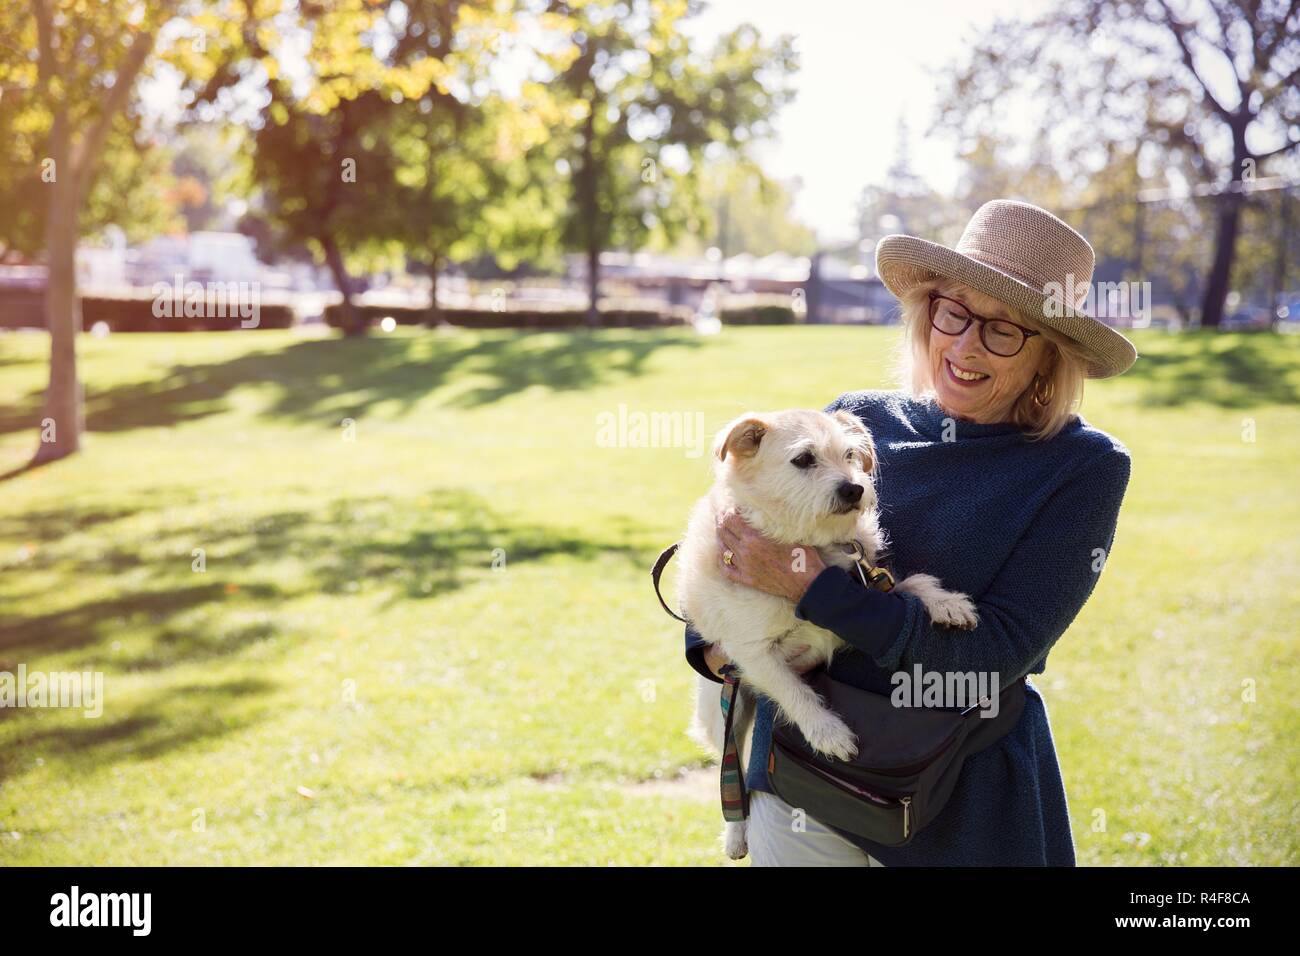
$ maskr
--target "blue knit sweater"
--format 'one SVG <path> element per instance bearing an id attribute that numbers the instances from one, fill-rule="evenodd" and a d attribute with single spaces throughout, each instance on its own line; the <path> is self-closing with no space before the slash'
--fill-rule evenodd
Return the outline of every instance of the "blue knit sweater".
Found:
<path id="1" fill-rule="evenodd" d="M 843 682 L 889 695 L 893 671 L 996 671 L 1004 688 L 1020 675 L 1043 673 L 1048 653 L 1091 595 L 1114 539 L 1118 514 L 1130 475 L 1130 453 L 1122 443 L 1077 417 L 1052 439 L 1032 443 L 1012 424 L 979 424 L 951 419 L 934 401 L 921 402 L 899 391 L 872 390 L 843 395 L 826 410 L 847 409 L 860 417 L 873 434 L 877 449 L 881 523 L 890 544 L 882 559 L 898 581 L 918 571 L 936 575 L 945 587 L 967 593 L 976 601 L 980 622 L 975 630 L 959 632 L 934 627 L 916 596 L 866 589 L 845 570 L 830 566 L 813 579 L 795 614 L 829 630 L 851 645 L 837 653 L 827 673 Z M 1075 865 L 1075 854 L 1067 803 L 1044 700 L 1030 681 L 1023 714 L 1011 733 L 967 759 L 944 810 L 903 848 L 884 847 L 847 832 L 837 831 L 886 865 Z M 767 771 L 775 704 L 760 694 L 746 786 L 772 793 Z M 716 681 L 703 661 L 704 641 L 689 625 L 686 630 L 686 658 L 699 673 Z"/>

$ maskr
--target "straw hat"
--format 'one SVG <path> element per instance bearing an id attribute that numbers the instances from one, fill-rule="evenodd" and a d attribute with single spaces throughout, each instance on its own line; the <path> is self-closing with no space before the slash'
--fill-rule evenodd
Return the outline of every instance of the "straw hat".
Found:
<path id="1" fill-rule="evenodd" d="M 1136 348 L 1124 335 L 1084 311 L 1095 262 L 1093 249 L 1083 236 L 1046 210 L 1027 203 L 997 199 L 978 208 L 954 249 L 908 235 L 888 235 L 877 244 L 877 272 L 884 285 L 896 296 L 935 278 L 953 279 L 1001 301 L 1030 320 L 1045 325 L 1080 343 L 1091 355 L 1086 374 L 1090 378 L 1108 378 L 1130 369 L 1138 355 Z"/>

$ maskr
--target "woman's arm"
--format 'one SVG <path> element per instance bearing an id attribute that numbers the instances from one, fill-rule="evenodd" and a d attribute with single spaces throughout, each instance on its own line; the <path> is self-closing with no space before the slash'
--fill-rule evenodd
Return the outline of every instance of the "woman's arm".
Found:
<path id="1" fill-rule="evenodd" d="M 685 634 L 685 648 L 686 658 L 693 668 L 703 676 L 717 683 L 723 683 L 720 677 L 713 673 L 705 659 L 705 653 L 710 646 L 693 628 L 690 624 L 686 624 Z"/>
<path id="2" fill-rule="evenodd" d="M 796 608 L 796 615 L 829 630 L 868 655 L 884 670 L 909 670 L 918 663 L 926 671 L 997 671 L 1002 686 L 1029 672 L 1063 634 L 1091 594 L 1113 543 L 1119 510 L 1132 471 L 1129 454 L 1119 447 L 1103 455 L 1050 497 L 985 592 L 976 601 L 980 624 L 970 631 L 934 627 L 917 596 L 866 589 L 840 567 L 829 567 L 815 579 Z"/>

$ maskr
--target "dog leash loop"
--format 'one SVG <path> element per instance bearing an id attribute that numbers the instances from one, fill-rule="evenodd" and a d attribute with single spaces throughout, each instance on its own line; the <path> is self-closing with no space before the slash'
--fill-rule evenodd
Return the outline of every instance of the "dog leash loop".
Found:
<path id="1" fill-rule="evenodd" d="M 660 591 L 660 578 L 663 571 L 669 561 L 680 546 L 682 542 L 678 541 L 669 546 L 660 554 L 651 571 L 654 589 L 660 604 L 669 615 L 682 622 L 689 624 L 688 620 L 673 612 L 666 603 Z"/>

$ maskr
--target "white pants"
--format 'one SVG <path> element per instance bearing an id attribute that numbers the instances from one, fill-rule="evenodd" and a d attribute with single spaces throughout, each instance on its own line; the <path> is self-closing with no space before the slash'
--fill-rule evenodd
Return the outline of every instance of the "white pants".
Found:
<path id="1" fill-rule="evenodd" d="M 751 791 L 747 839 L 751 866 L 885 866 L 881 862 L 806 814 L 798 814 L 802 826 L 795 828 L 796 811 L 776 795 L 763 791 Z"/>

